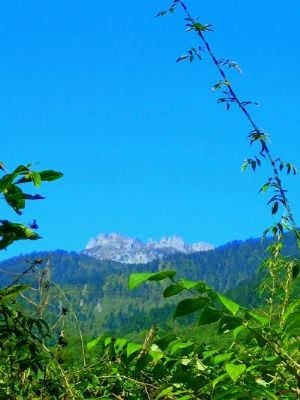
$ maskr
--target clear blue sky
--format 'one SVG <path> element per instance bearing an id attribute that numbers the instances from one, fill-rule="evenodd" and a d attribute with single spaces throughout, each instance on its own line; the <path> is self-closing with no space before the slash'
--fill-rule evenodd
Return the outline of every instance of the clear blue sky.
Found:
<path id="1" fill-rule="evenodd" d="M 223 106 L 216 103 L 217 95 L 210 89 L 219 78 L 208 57 L 202 62 L 176 64 L 175 60 L 191 46 L 198 45 L 197 37 L 185 31 L 181 10 L 168 17 L 155 19 L 154 15 L 169 4 L 166 0 L 145 1 L 61 1 L 13 0 L 2 5 L 0 19 L 0 119 L 2 152 L 1 157 L 10 170 L 20 163 L 39 162 L 37 168 L 61 170 L 66 175 L 62 180 L 42 186 L 40 191 L 48 199 L 30 204 L 22 217 L 15 216 L 1 203 L 1 217 L 26 223 L 37 218 L 43 240 L 20 243 L 0 255 L 2 259 L 18 253 L 59 248 L 76 251 L 84 248 L 88 240 L 99 233 L 117 232 L 145 240 L 173 234 L 181 235 L 187 242 L 204 241 L 219 245 L 232 240 L 258 236 L 273 221 L 265 204 L 269 197 L 256 194 L 268 176 L 268 169 L 241 174 L 240 167 L 244 158 L 253 155 L 254 149 L 249 148 L 247 137 L 250 128 L 237 109 L 226 113 Z M 230 73 L 230 78 L 243 100 L 259 101 L 260 105 L 251 110 L 260 127 L 271 135 L 273 153 L 300 166 L 299 69 L 300 54 L 299 39 L 299 22 L 300 4 L 298 0 L 241 2 L 234 0 L 186 0 L 192 13 L 199 16 L 202 23 L 212 23 L 215 32 L 207 35 L 218 58 L 230 58 L 240 64 L 244 74 Z M 299 177 L 288 179 L 287 184 L 295 213 L 299 220 Z"/>

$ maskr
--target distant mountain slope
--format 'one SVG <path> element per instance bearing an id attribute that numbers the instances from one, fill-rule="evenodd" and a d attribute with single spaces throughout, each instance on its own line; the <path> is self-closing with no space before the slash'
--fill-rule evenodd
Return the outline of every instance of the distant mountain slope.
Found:
<path id="1" fill-rule="evenodd" d="M 84 328 L 91 336 L 99 334 L 99 331 L 108 331 L 115 334 L 128 332 L 149 327 L 155 321 L 161 325 L 171 323 L 173 303 L 176 299 L 167 300 L 162 297 L 163 283 L 149 283 L 129 292 L 127 287 L 129 275 L 133 272 L 157 271 L 159 269 L 176 269 L 179 277 L 183 277 L 194 280 L 203 280 L 209 285 L 221 292 L 231 290 L 234 294 L 234 288 L 239 284 L 239 297 L 243 297 L 243 291 L 249 295 L 248 285 L 243 285 L 248 281 L 251 288 L 251 282 L 256 281 L 255 271 L 265 256 L 265 249 L 269 243 L 256 239 L 250 239 L 246 241 L 235 241 L 212 250 L 190 254 L 182 254 L 178 253 L 170 256 L 162 262 L 155 260 L 147 264 L 122 264 L 117 262 L 98 260 L 83 254 L 58 250 L 52 253 L 47 272 L 50 280 L 60 287 L 66 295 L 61 295 L 56 286 L 50 284 L 51 290 L 51 311 L 53 318 L 60 313 L 61 307 L 71 308 L 66 302 L 68 300 Z M 28 261 L 37 258 L 45 259 L 50 255 L 45 252 L 12 258 L 0 263 L 0 285 L 5 286 L 19 273 L 25 270 L 28 266 Z M 35 274 L 29 273 L 21 281 L 29 281 L 38 289 L 40 284 Z M 296 245 L 291 241 L 287 240 L 287 247 L 290 254 L 296 254 Z"/>

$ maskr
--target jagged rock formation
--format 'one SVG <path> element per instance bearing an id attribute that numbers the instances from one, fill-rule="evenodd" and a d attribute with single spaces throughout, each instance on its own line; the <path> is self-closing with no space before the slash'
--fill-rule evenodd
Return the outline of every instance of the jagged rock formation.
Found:
<path id="1" fill-rule="evenodd" d="M 213 249 L 213 245 L 204 242 L 200 242 L 192 244 L 186 244 L 180 236 L 164 237 L 160 241 L 155 241 L 151 239 L 146 243 L 144 243 L 138 239 L 125 237 L 117 233 L 113 233 L 108 235 L 102 234 L 95 238 L 89 241 L 83 253 L 101 260 L 110 260 L 130 264 L 144 264 L 152 261 L 156 259 L 163 259 L 168 256 L 177 253 L 189 254 L 201 251 L 205 251 Z"/>

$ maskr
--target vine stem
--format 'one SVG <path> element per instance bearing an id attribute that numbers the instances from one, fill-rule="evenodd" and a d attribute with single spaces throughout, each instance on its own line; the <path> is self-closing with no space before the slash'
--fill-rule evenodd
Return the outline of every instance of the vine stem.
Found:
<path id="1" fill-rule="evenodd" d="M 202 25 L 198 26 L 195 18 L 190 13 L 185 3 L 181 0 L 175 0 L 173 4 L 179 3 L 183 9 L 188 21 L 190 21 L 196 33 L 200 38 L 204 45 L 209 55 L 216 67 L 223 81 L 226 82 L 226 86 L 230 94 L 231 98 L 238 106 L 250 124 L 255 134 L 260 135 L 262 134 L 262 130 L 260 130 L 247 108 L 239 98 L 229 81 L 223 69 L 211 48 L 203 32 Z M 283 188 L 278 169 L 276 165 L 276 161 L 272 155 L 272 154 L 266 140 L 260 138 L 259 141 L 261 145 L 260 155 L 264 156 L 266 155 L 272 168 L 277 188 L 282 200 L 281 202 L 285 209 L 288 217 L 283 218 L 290 223 L 288 229 L 293 231 L 297 240 L 298 246 L 300 249 L 300 235 L 297 229 L 295 219 L 290 206 L 289 201 L 286 195 L 286 190 Z M 280 233 L 279 239 L 280 241 L 282 235 Z"/>

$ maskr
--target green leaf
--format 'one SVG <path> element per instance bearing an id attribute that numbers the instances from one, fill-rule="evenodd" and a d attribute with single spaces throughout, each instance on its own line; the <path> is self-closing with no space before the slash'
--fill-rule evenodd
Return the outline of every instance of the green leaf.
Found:
<path id="1" fill-rule="evenodd" d="M 117 338 L 114 344 L 114 346 L 116 353 L 120 353 L 124 348 L 127 343 L 127 340 L 122 338 Z"/>
<path id="2" fill-rule="evenodd" d="M 156 363 L 164 356 L 164 353 L 160 351 L 154 350 L 150 350 L 149 353 L 152 358 L 155 364 Z"/>
<path id="3" fill-rule="evenodd" d="M 195 312 L 204 307 L 208 303 L 208 299 L 203 297 L 197 297 L 199 298 L 189 299 L 185 299 L 178 303 L 174 315 L 174 317 L 178 317 L 187 315 Z"/>
<path id="4" fill-rule="evenodd" d="M 241 167 L 241 171 L 244 172 L 247 168 L 249 164 L 249 162 L 247 158 L 243 163 Z"/>
<path id="5" fill-rule="evenodd" d="M 220 355 L 215 356 L 213 362 L 214 360 L 214 364 L 218 364 L 223 363 L 223 362 L 231 359 L 233 352 L 229 352 L 231 353 L 218 354 Z"/>
<path id="6" fill-rule="evenodd" d="M 0 301 L 7 300 L 17 296 L 18 294 L 31 287 L 30 285 L 16 285 L 9 288 L 4 289 L 0 290 Z"/>
<path id="7" fill-rule="evenodd" d="M 244 364 L 226 364 L 225 368 L 233 382 L 236 382 L 239 377 L 244 373 L 246 369 L 246 365 Z"/>
<path id="8" fill-rule="evenodd" d="M 4 194 L 5 199 L 8 204 L 19 214 L 21 214 L 20 210 L 25 208 L 25 198 L 24 194 L 21 189 L 17 186 L 13 184 L 12 184 L 5 189 Z"/>
<path id="9" fill-rule="evenodd" d="M 169 394 L 173 391 L 173 386 L 169 386 L 171 387 L 168 387 L 160 392 L 156 398 L 154 399 L 157 400 Z"/>
<path id="10" fill-rule="evenodd" d="M 181 355 L 185 354 L 189 354 L 195 347 L 195 345 L 194 343 L 189 341 L 185 342 L 178 339 L 175 343 L 173 342 L 171 346 L 171 354 L 176 354 L 178 351 Z"/>
<path id="11" fill-rule="evenodd" d="M 292 277 L 294 281 L 298 276 L 300 271 L 299 265 L 299 262 L 298 261 L 296 265 L 295 263 L 292 267 Z"/>
<path id="12" fill-rule="evenodd" d="M 296 336 L 300 336 L 300 311 L 298 311 L 291 313 L 287 318 L 284 326 L 284 330 L 285 334 L 287 337 Z"/>
<path id="13" fill-rule="evenodd" d="M 139 286 L 149 280 L 150 281 L 158 281 L 163 280 L 167 278 L 172 278 L 176 275 L 176 271 L 172 270 L 167 270 L 163 271 L 154 273 L 134 273 L 130 275 L 128 285 L 130 290 L 131 290 Z"/>
<path id="14" fill-rule="evenodd" d="M 265 183 L 260 189 L 259 192 L 263 193 L 267 191 L 269 189 L 270 185 L 270 183 L 269 182 Z"/>
<path id="15" fill-rule="evenodd" d="M 87 343 L 87 350 L 89 351 L 93 349 L 98 343 L 103 341 L 103 340 L 108 337 L 105 335 L 101 335 L 91 341 Z"/>
<path id="16" fill-rule="evenodd" d="M 213 308 L 210 306 L 206 306 L 201 310 L 198 321 L 198 325 L 203 325 L 210 324 L 219 320 L 222 314 L 220 311 L 215 308 Z"/>
<path id="17" fill-rule="evenodd" d="M 143 345 L 131 342 L 129 342 L 127 346 L 127 357 L 128 357 L 133 354 L 137 352 L 143 348 Z"/>
<path id="18" fill-rule="evenodd" d="M 0 237 L 3 237 L 0 241 L 0 249 L 4 249 L 15 241 L 18 240 L 23 240 L 27 239 L 31 240 L 35 240 L 41 238 L 38 234 L 29 228 L 22 224 L 12 223 L 6 220 L 0 220 Z"/>
<path id="19" fill-rule="evenodd" d="M 275 201 L 272 206 L 272 215 L 276 214 L 278 210 L 279 206 L 279 205 L 278 201 Z"/>
<path id="20" fill-rule="evenodd" d="M 222 381 L 228 377 L 228 373 L 225 373 L 221 375 L 214 379 L 212 382 L 213 390 L 217 385 L 218 383 Z"/>
<path id="21" fill-rule="evenodd" d="M 42 181 L 53 181 L 61 178 L 62 176 L 63 178 L 63 173 L 57 171 L 51 170 L 44 170 L 39 172 L 41 180 Z"/>
<path id="22" fill-rule="evenodd" d="M 167 334 L 155 341 L 155 344 L 163 351 L 167 348 L 170 343 L 175 341 L 176 339 L 177 341 L 177 336 L 171 333 L 169 333 Z"/>
<path id="23" fill-rule="evenodd" d="M 229 331 L 231 331 L 240 326 L 243 324 L 243 320 L 241 318 L 233 316 L 228 316 L 224 315 L 220 320 L 218 327 L 218 333 L 223 333 Z"/>
<path id="24" fill-rule="evenodd" d="M 270 319 L 268 317 L 264 316 L 261 315 L 254 312 L 248 312 L 247 315 L 249 315 L 253 319 L 263 324 L 264 325 L 268 325 L 270 323 Z"/>
<path id="25" fill-rule="evenodd" d="M 179 284 L 171 284 L 164 290 L 163 295 L 165 297 L 170 297 L 175 295 L 185 290 L 185 288 Z"/>
<path id="26" fill-rule="evenodd" d="M 38 187 L 40 186 L 42 181 L 41 176 L 39 172 L 33 172 L 35 171 L 31 172 L 31 176 L 34 184 L 34 186 Z"/>
<path id="27" fill-rule="evenodd" d="M 240 308 L 240 306 L 236 303 L 230 299 L 219 293 L 217 293 L 217 296 L 218 298 L 225 307 L 234 315 L 236 315 Z"/>
<path id="28" fill-rule="evenodd" d="M 28 166 L 23 165 L 19 165 L 18 168 L 17 166 L 13 172 L 13 174 L 17 176 L 18 175 L 22 175 L 23 173 L 23 175 L 29 172 L 30 171 Z"/>

